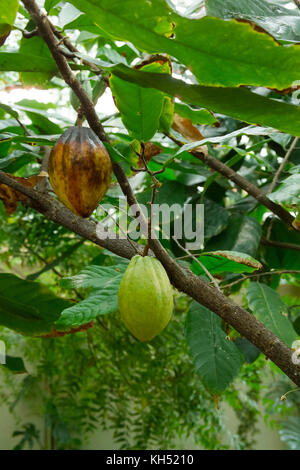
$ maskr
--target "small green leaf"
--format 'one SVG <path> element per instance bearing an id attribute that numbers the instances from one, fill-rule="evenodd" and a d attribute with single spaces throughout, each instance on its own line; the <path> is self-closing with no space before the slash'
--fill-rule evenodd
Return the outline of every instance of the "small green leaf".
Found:
<path id="1" fill-rule="evenodd" d="M 212 394 L 220 394 L 230 385 L 239 372 L 243 361 L 242 355 L 234 343 L 227 338 L 225 333 L 222 328 L 222 320 L 214 313 L 194 301 L 193 301 L 189 310 L 186 322 L 186 337 L 196 369 L 199 374 L 204 385 Z"/>
<path id="2" fill-rule="evenodd" d="M 74 327 L 82 325 L 89 322 L 97 317 L 97 316 L 115 312 L 118 308 L 117 296 L 120 283 L 127 266 L 126 263 L 108 267 L 98 266 L 89 266 L 83 270 L 77 275 L 70 278 L 66 278 L 61 281 L 61 285 L 65 288 L 72 288 L 77 287 L 93 289 L 92 293 L 84 300 L 73 306 L 64 310 L 56 323 L 60 327 Z"/>
<path id="3" fill-rule="evenodd" d="M 278 337 L 290 347 L 297 336 L 287 316 L 287 309 L 280 296 L 275 290 L 264 284 L 256 282 L 251 282 L 247 291 L 247 297 L 250 308 L 258 319 Z"/>
<path id="4" fill-rule="evenodd" d="M 121 265 L 107 266 L 101 266 L 93 265 L 89 266 L 84 269 L 78 274 L 74 276 L 62 279 L 60 282 L 61 287 L 68 289 L 77 288 L 89 288 L 96 289 L 109 288 L 110 284 L 112 284 L 115 277 L 121 277 L 126 270 L 127 264 L 119 264 Z"/>
<path id="5" fill-rule="evenodd" d="M 187 105 L 182 103 L 175 103 L 175 112 L 181 116 L 190 119 L 194 125 L 212 125 L 217 123 L 218 122 L 215 118 L 211 112 L 205 109 L 194 109 Z"/>

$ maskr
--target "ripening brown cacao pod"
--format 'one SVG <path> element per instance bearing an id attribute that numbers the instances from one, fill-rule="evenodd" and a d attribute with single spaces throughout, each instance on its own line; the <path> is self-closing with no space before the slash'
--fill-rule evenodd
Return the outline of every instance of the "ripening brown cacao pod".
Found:
<path id="1" fill-rule="evenodd" d="M 63 204 L 76 214 L 82 217 L 88 217 L 98 205 L 105 194 L 111 182 L 111 173 L 112 169 L 110 157 L 106 149 L 100 140 L 90 128 L 77 126 L 70 128 L 63 133 L 56 143 L 51 152 L 49 160 L 48 172 L 51 185 L 55 193 Z"/>

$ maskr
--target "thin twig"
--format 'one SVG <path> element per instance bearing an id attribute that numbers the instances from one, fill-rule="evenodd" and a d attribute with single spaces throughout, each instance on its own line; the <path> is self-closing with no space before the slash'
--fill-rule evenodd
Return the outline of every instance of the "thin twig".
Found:
<path id="1" fill-rule="evenodd" d="M 179 247 L 191 257 L 196 263 L 200 265 L 200 266 L 207 275 L 215 287 L 220 291 L 219 285 L 218 284 L 214 278 L 204 265 L 200 262 L 198 258 L 197 258 L 184 247 L 179 243 L 175 236 L 172 236 L 173 239 Z"/>
<path id="2" fill-rule="evenodd" d="M 22 34 L 24 38 L 29 39 L 35 36 L 38 36 L 39 34 L 38 28 L 37 27 L 31 31 L 23 30 L 22 29 Z"/>
<path id="3" fill-rule="evenodd" d="M 152 172 L 149 168 L 146 161 L 145 156 L 145 146 L 143 142 L 141 142 L 141 154 L 139 155 L 142 161 L 143 161 L 144 167 L 142 170 L 148 173 L 152 180 L 152 195 L 150 203 L 149 202 L 150 208 L 150 214 L 148 220 L 148 240 L 147 244 L 146 244 L 143 252 L 143 256 L 147 256 L 150 248 L 149 242 L 152 238 L 152 226 L 153 210 L 153 206 L 158 188 L 160 185 L 159 181 L 155 178 L 155 174 L 157 174 L 157 172 Z"/>
<path id="4" fill-rule="evenodd" d="M 25 125 L 21 122 L 19 118 L 16 118 L 16 120 L 20 126 L 21 126 L 24 131 L 25 135 L 30 136 L 31 134 L 30 132 Z"/>
<path id="5" fill-rule="evenodd" d="M 221 286 L 222 289 L 226 289 L 246 280 L 252 278 L 267 276 L 273 275 L 288 274 L 300 274 L 300 270 L 276 270 L 272 271 L 259 273 L 255 273 L 247 275 L 243 275 L 243 277 L 230 283 L 225 285 L 226 286 Z"/>
<path id="6" fill-rule="evenodd" d="M 297 143 L 299 139 L 298 137 L 295 137 L 293 140 L 280 165 L 268 190 L 268 193 L 272 193 L 274 190 L 278 182 L 280 175 L 282 172 L 289 158 Z"/>
<path id="7" fill-rule="evenodd" d="M 129 237 L 128 235 L 123 229 L 114 217 L 100 204 L 99 206 L 105 213 L 115 224 L 119 229 L 121 232 L 132 246 L 134 250 L 138 253 L 138 251 L 136 247 Z"/>
<path id="8" fill-rule="evenodd" d="M 271 246 L 288 249 L 298 251 L 300 251 L 300 245 L 295 244 L 291 243 L 275 241 L 274 240 L 270 240 L 263 238 L 262 237 L 261 242 L 264 245 Z"/>

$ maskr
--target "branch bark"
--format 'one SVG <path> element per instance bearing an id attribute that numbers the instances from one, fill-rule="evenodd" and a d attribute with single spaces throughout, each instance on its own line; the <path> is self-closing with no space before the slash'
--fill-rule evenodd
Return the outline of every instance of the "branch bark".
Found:
<path id="1" fill-rule="evenodd" d="M 149 244 L 151 249 L 164 266 L 174 286 L 217 314 L 255 345 L 293 380 L 300 387 L 300 367 L 292 363 L 292 351 L 252 315 L 248 312 L 234 303 L 216 289 L 210 286 L 190 271 L 182 269 L 169 255 L 157 239 L 150 239 Z M 0 182 L 5 183 L 29 197 L 31 201 L 30 205 L 51 220 L 64 226 L 97 244 L 125 258 L 130 258 L 135 254 L 134 250 L 127 240 L 99 240 L 96 233 L 96 224 L 88 220 L 81 219 L 59 204 L 56 200 L 49 196 L 25 187 L 10 178 L 4 173 L 0 171 Z M 88 122 L 91 127 L 101 140 L 108 141 L 107 137 L 94 109 L 93 104 L 73 74 L 65 58 L 59 51 L 57 41 L 52 29 L 46 17 L 42 15 L 34 0 L 23 0 L 24 5 L 37 25 L 40 34 L 44 39 L 48 46 L 66 83 L 71 87 L 79 99 Z M 124 172 L 120 164 L 114 163 L 113 167 L 115 174 L 123 192 L 126 196 L 130 206 L 138 204 Z"/>

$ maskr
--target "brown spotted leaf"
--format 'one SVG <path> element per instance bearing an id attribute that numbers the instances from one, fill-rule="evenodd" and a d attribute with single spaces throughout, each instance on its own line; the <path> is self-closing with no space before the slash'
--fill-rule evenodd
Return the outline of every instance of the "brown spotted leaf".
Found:
<path id="1" fill-rule="evenodd" d="M 233 251 L 227 251 L 217 251 L 202 253 L 199 259 L 201 263 L 206 267 L 211 274 L 234 273 L 250 273 L 262 269 L 263 267 L 261 263 L 252 257 L 244 253 L 237 252 Z M 200 275 L 204 274 L 204 271 L 200 265 L 193 260 L 192 267 L 192 271 L 197 274 Z"/>

